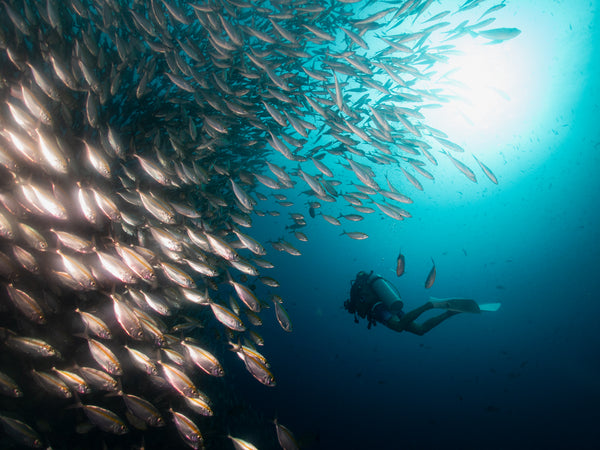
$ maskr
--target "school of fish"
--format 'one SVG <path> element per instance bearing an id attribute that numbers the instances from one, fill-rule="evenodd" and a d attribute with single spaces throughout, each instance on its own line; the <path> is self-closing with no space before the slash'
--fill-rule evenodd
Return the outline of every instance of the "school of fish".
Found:
<path id="1" fill-rule="evenodd" d="M 11 443 L 36 448 L 257 448 L 239 436 L 224 411 L 228 369 L 221 361 L 233 351 L 249 374 L 265 386 L 277 385 L 269 362 L 257 348 L 265 343 L 257 330 L 267 307 L 285 332 L 293 331 L 283 298 L 274 292 L 268 302 L 251 287 L 257 281 L 275 292 L 280 283 L 264 273 L 274 266 L 264 257 L 268 251 L 252 234 L 252 216 L 275 216 L 291 210 L 289 230 L 299 242 L 309 241 L 302 228 L 318 214 L 329 224 L 353 226 L 342 234 L 359 241 L 369 236 L 353 228 L 368 214 L 379 212 L 397 221 L 410 217 L 408 190 L 424 190 L 420 179 L 433 179 L 438 154 L 445 154 L 463 175 L 477 183 L 476 174 L 461 158 L 466 152 L 443 132 L 426 125 L 423 111 L 448 103 L 442 86 L 435 85 L 435 67 L 454 55 L 453 39 L 479 37 L 495 44 L 519 35 L 516 28 L 490 28 L 493 13 L 507 5 L 480 0 L 467 0 L 454 11 L 434 11 L 434 1 L 313 0 L 5 0 L 0 7 L 0 301 L 0 423 Z M 290 430 L 276 421 L 272 439 L 285 449 L 299 448 Z M 301 252 L 287 239 L 271 241 L 272 249 L 298 256 Z M 381 179 L 382 167 L 404 176 L 401 187 Z M 478 20 L 457 23 L 461 15 L 476 8 L 483 13 Z M 494 183 L 499 182 L 491 170 L 476 158 L 483 173 Z M 447 38 L 444 45 L 429 44 L 434 32 Z M 404 258 L 399 255 L 397 275 L 404 273 Z M 430 288 L 435 277 L 435 265 L 425 285 Z M 308 200 L 293 196 L 295 186 Z M 342 207 L 355 212 L 336 215 Z M 261 203 L 279 206 L 261 210 Z"/>

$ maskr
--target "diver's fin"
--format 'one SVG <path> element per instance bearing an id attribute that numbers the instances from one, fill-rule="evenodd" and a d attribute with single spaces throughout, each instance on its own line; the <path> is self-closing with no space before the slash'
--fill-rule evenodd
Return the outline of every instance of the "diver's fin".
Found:
<path id="1" fill-rule="evenodd" d="M 469 313 L 480 313 L 481 311 L 480 307 L 474 300 L 470 299 L 457 299 L 453 298 L 447 299 L 439 299 L 431 297 L 429 298 L 432 303 L 434 308 L 438 308 L 445 309 L 452 311 L 462 312 Z"/>
<path id="2" fill-rule="evenodd" d="M 501 303 L 497 302 L 499 303 L 493 303 L 479 304 L 479 307 L 481 311 L 492 311 L 492 312 L 496 311 L 501 307 Z"/>

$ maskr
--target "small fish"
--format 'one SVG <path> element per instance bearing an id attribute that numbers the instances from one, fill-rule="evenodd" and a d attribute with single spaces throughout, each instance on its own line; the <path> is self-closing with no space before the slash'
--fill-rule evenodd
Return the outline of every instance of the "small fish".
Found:
<path id="1" fill-rule="evenodd" d="M 106 252 L 95 250 L 95 252 L 103 268 L 115 278 L 126 284 L 131 284 L 136 283 L 138 279 L 135 273 L 120 259 Z"/>
<path id="2" fill-rule="evenodd" d="M 115 379 L 105 372 L 100 370 L 88 367 L 78 367 L 77 369 L 87 383 L 96 389 L 112 392 L 117 390 L 118 383 Z"/>
<path id="3" fill-rule="evenodd" d="M 182 414 L 169 409 L 173 417 L 173 421 L 180 435 L 187 445 L 194 449 L 203 448 L 203 437 L 197 425 L 190 419 Z"/>
<path id="4" fill-rule="evenodd" d="M 397 258 L 396 273 L 397 276 L 399 277 L 403 275 L 405 271 L 405 259 L 404 255 L 400 252 Z"/>
<path id="5" fill-rule="evenodd" d="M 16 288 L 10 283 L 6 285 L 9 296 L 16 308 L 20 310 L 22 314 L 30 320 L 39 324 L 45 324 L 46 320 L 45 313 L 37 301 L 24 291 Z"/>
<path id="6" fill-rule="evenodd" d="M 346 232 L 345 230 L 339 235 L 346 235 L 352 239 L 357 240 L 364 240 L 368 238 L 368 234 L 361 232 Z"/>
<path id="7" fill-rule="evenodd" d="M 91 241 L 82 238 L 72 233 L 56 230 L 52 228 L 49 230 L 56 235 L 58 241 L 64 246 L 70 249 L 80 253 L 91 253 L 93 250 L 93 246 Z"/>
<path id="8" fill-rule="evenodd" d="M 0 372 L 0 393 L 7 396 L 16 398 L 23 396 L 23 392 L 13 379 L 4 373 Z"/>
<path id="9" fill-rule="evenodd" d="M 8 347 L 22 352 L 28 355 L 34 356 L 49 357 L 55 356 L 60 358 L 60 354 L 56 349 L 46 342 L 40 339 L 30 337 L 9 335 L 5 342 Z"/>
<path id="10" fill-rule="evenodd" d="M 240 318 L 229 309 L 214 302 L 210 302 L 210 306 L 214 315 L 216 319 L 224 325 L 232 330 L 237 331 L 245 331 L 246 328 Z"/>
<path id="11" fill-rule="evenodd" d="M 180 353 L 170 348 L 166 347 L 162 348 L 161 347 L 162 352 L 167 356 L 169 360 L 173 362 L 179 366 L 183 366 L 186 364 L 186 360 L 184 356 Z"/>
<path id="12" fill-rule="evenodd" d="M 485 174 L 494 184 L 498 184 L 498 180 L 492 171 L 485 165 L 474 155 L 472 155 L 476 161 L 480 166 L 482 170 Z"/>
<path id="13" fill-rule="evenodd" d="M 235 351 L 245 364 L 246 368 L 251 375 L 261 383 L 267 386 L 272 387 L 276 386 L 275 378 L 269 369 L 266 363 L 259 357 L 250 352 L 246 351 L 246 349 L 240 345 L 233 345 L 233 351 Z"/>
<path id="14" fill-rule="evenodd" d="M 122 297 L 117 294 L 111 294 L 111 298 L 113 299 L 113 310 L 118 323 L 125 332 L 134 340 L 141 340 L 143 337 L 143 330 L 140 321 L 132 309 L 123 299 Z"/>
<path id="15" fill-rule="evenodd" d="M 164 420 L 157 408 L 145 399 L 134 395 L 124 394 L 121 396 L 127 408 L 132 415 L 142 420 L 150 426 L 159 427 L 165 426 Z"/>
<path id="16" fill-rule="evenodd" d="M 515 38 L 520 34 L 521 34 L 521 30 L 514 28 L 495 28 L 497 29 L 484 30 L 477 32 L 478 35 L 491 40 L 495 42 L 499 42 Z"/>
<path id="17" fill-rule="evenodd" d="M 449 153 L 445 151 L 442 151 L 451 161 L 455 166 L 457 168 L 470 180 L 475 183 L 477 183 L 477 180 L 475 175 L 471 169 L 463 163 L 457 159 L 455 158 Z"/>
<path id="18" fill-rule="evenodd" d="M 289 315 L 285 309 L 282 305 L 283 301 L 280 296 L 276 295 L 272 295 L 272 299 L 277 320 L 280 325 L 284 331 L 288 332 L 292 332 L 292 324 Z"/>
<path id="19" fill-rule="evenodd" d="M 195 289 L 196 285 L 192 278 L 185 272 L 174 265 L 163 261 L 160 264 L 165 274 L 169 280 L 181 287 L 191 289 Z"/>
<path id="20" fill-rule="evenodd" d="M 88 345 L 92 356 L 97 363 L 111 375 L 122 375 L 123 373 L 120 362 L 111 350 L 103 344 L 94 339 L 88 339 Z"/>
<path id="21" fill-rule="evenodd" d="M 72 393 L 67 385 L 60 379 L 48 373 L 44 372 L 39 372 L 33 369 L 31 372 L 35 382 L 47 392 L 51 394 L 56 395 L 63 398 L 72 398 Z"/>
<path id="22" fill-rule="evenodd" d="M 66 254 L 59 250 L 55 250 L 61 258 L 66 271 L 83 289 L 90 290 L 94 290 L 97 286 L 96 280 L 86 265 L 82 263 L 79 259 Z"/>
<path id="23" fill-rule="evenodd" d="M 80 315 L 83 322 L 87 330 L 91 331 L 95 335 L 103 339 L 112 339 L 112 334 L 106 323 L 96 316 L 90 313 L 82 311 L 78 308 L 74 311 Z"/>
<path id="24" fill-rule="evenodd" d="M 140 351 L 132 348 L 126 345 L 125 347 L 129 353 L 131 360 L 136 367 L 144 371 L 149 375 L 158 375 L 158 372 L 156 366 L 153 362 L 147 355 Z"/>
<path id="25" fill-rule="evenodd" d="M 236 438 L 230 435 L 227 437 L 232 440 L 233 445 L 236 450 L 259 450 L 254 445 L 246 441 L 239 438 Z"/>
<path id="26" fill-rule="evenodd" d="M 198 346 L 182 341 L 181 344 L 187 351 L 192 361 L 201 369 L 208 374 L 214 376 L 219 377 L 224 376 L 225 373 L 222 366 L 215 356 L 206 350 Z"/>
<path id="27" fill-rule="evenodd" d="M 212 250 L 215 254 L 220 256 L 229 261 L 235 260 L 239 260 L 239 256 L 235 251 L 227 242 L 219 237 L 210 234 L 205 232 L 205 235 Z"/>
<path id="28" fill-rule="evenodd" d="M 198 397 L 198 390 L 188 376 L 182 371 L 174 366 L 161 362 L 160 364 L 163 370 L 164 376 L 172 387 L 184 397 Z"/>
<path id="29" fill-rule="evenodd" d="M 48 248 L 48 244 L 45 238 L 35 229 L 27 224 L 19 223 L 18 227 L 21 234 L 29 246 L 39 251 L 46 251 Z"/>
<path id="30" fill-rule="evenodd" d="M 433 265 L 426 279 L 425 284 L 425 288 L 428 289 L 432 287 L 434 283 L 436 275 L 436 270 L 435 263 L 432 258 L 432 263 Z"/>
<path id="31" fill-rule="evenodd" d="M 122 420 L 116 414 L 109 410 L 95 405 L 80 405 L 83 409 L 85 414 L 91 422 L 103 431 L 119 435 L 125 434 L 129 431 L 128 428 Z"/>
<path id="32" fill-rule="evenodd" d="M 176 224 L 176 214 L 172 207 L 166 202 L 152 195 L 137 190 L 145 209 L 153 216 L 160 221 L 166 224 Z"/>
<path id="33" fill-rule="evenodd" d="M 56 369 L 54 366 L 52 369 L 62 380 L 66 384 L 72 389 L 81 394 L 86 394 L 91 392 L 90 388 L 84 379 L 80 376 L 75 373 L 68 371 Z"/>
<path id="34" fill-rule="evenodd" d="M 252 290 L 240 283 L 230 280 L 229 282 L 234 288 L 239 299 L 251 310 L 255 312 L 260 312 L 260 304 L 258 300 Z"/>
<path id="35" fill-rule="evenodd" d="M 274 422 L 276 428 L 276 432 L 279 444 L 283 450 L 297 450 L 300 448 L 295 438 L 290 430 L 286 427 L 282 425 L 275 419 Z"/>
<path id="36" fill-rule="evenodd" d="M 196 398 L 185 397 L 185 401 L 188 406 L 194 411 L 204 416 L 213 416 L 213 411 L 207 398 L 200 397 Z"/>
<path id="37" fill-rule="evenodd" d="M 153 268 L 145 258 L 133 249 L 125 245 L 115 243 L 115 248 L 120 257 L 135 274 L 142 279 L 148 282 L 152 282 L 156 280 L 156 275 Z"/>
<path id="38" fill-rule="evenodd" d="M 2 424 L 5 432 L 14 439 L 21 444 L 31 448 L 41 448 L 43 445 L 41 438 L 36 431 L 24 422 L 1 415 L 0 416 L 0 421 Z"/>

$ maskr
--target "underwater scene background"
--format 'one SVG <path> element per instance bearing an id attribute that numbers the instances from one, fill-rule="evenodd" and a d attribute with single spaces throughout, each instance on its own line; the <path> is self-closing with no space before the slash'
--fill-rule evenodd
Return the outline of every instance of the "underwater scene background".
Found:
<path id="1" fill-rule="evenodd" d="M 600 313 L 598 178 L 600 139 L 599 1 L 452 1 L 448 0 L 287 2 L 67 0 L 3 1 L 1 115 L 2 156 L 0 370 L 19 385 L 21 396 L 3 387 L 0 399 L 1 448 L 241 448 L 372 449 L 594 449 L 599 447 L 600 341 L 596 323 Z M 355 320 L 343 307 L 358 271 L 374 271 L 398 287 L 406 312 L 436 298 L 469 298 L 481 303 L 502 303 L 498 311 L 456 315 L 421 337 Z M 102 369 L 119 381 L 107 389 L 65 392 L 37 381 L 35 372 L 53 374 L 54 368 L 80 373 L 82 365 Z M 196 363 L 186 346 L 198 344 L 216 356 L 225 372 L 216 374 Z M 103 318 L 114 335 L 109 341 L 94 336 L 75 308 Z M 46 358 L 18 346 L 23 335 L 49 342 L 61 353 Z M 145 275 L 123 267 L 123 248 L 131 248 L 152 263 Z M 344 196 L 361 193 L 373 211 L 354 222 L 339 216 L 358 213 Z M 93 354 L 94 342 L 101 342 L 115 353 L 119 370 Z M 146 414 L 132 410 L 126 394 L 136 395 L 158 408 Z M 58 236 L 57 229 L 75 234 L 88 242 L 85 252 Z M 86 194 L 97 202 L 98 222 L 81 212 Z M 274 419 L 292 431 L 296 442 L 278 440 Z M 144 352 L 152 364 L 141 371 L 128 347 Z M 40 198 L 65 200 L 65 212 L 44 208 Z M 185 403 L 206 396 L 212 416 Z M 88 405 L 96 405 L 117 416 L 96 417 Z M 406 273 L 396 276 L 398 254 L 405 255 Z M 437 272 L 432 287 L 423 286 L 434 261 Z M 264 256 L 240 232 L 250 235 L 267 250 Z M 44 153 L 28 159 L 24 141 Z M 59 143 L 52 160 L 42 142 Z M 394 189 L 411 198 L 409 202 L 393 202 Z M 269 358 L 267 366 L 251 355 L 254 348 Z M 39 236 L 26 231 L 31 225 L 48 243 L 39 249 Z M 319 161 L 334 172 L 332 178 L 319 169 Z M 385 205 L 403 208 L 396 218 Z M 292 325 L 286 322 L 278 305 L 284 305 Z M 251 311 L 260 312 L 263 325 L 257 325 Z M 14 292 L 15 287 L 33 296 L 29 299 Z M 174 369 L 189 375 L 190 385 Z"/>
<path id="2" fill-rule="evenodd" d="M 265 335 L 266 342 L 279 341 L 272 358 L 287 362 L 277 369 L 279 388 L 267 392 L 270 407 L 299 435 L 315 433 L 310 448 L 441 448 L 480 449 L 597 448 L 600 438 L 597 406 L 599 399 L 600 343 L 595 320 L 600 312 L 598 266 L 600 250 L 598 213 L 600 128 L 598 59 L 593 56 L 600 41 L 598 2 L 507 1 L 507 21 L 523 31 L 517 39 L 502 44 L 509 55 L 502 70 L 516 77 L 506 111 L 480 127 L 443 128 L 462 146 L 485 154 L 485 161 L 499 179 L 497 187 L 483 177 L 475 186 L 447 163 L 421 193 L 415 195 L 410 219 L 399 223 L 384 217 L 368 217 L 359 228 L 371 236 L 366 241 L 348 242 L 326 223 L 309 222 L 310 242 L 301 247 L 301 260 L 285 258 L 276 263 L 282 296 L 294 305 L 289 307 L 295 330 L 289 336 L 276 329 Z M 478 300 L 503 302 L 498 312 L 454 317 L 422 337 L 406 333 L 400 335 L 380 325 L 368 330 L 364 320 L 357 325 L 341 305 L 349 296 L 350 282 L 359 270 L 373 270 L 397 285 L 407 309 L 421 305 L 430 295 L 440 297 L 462 296 Z M 431 265 L 430 257 L 434 257 L 438 276 L 429 292 L 422 287 Z M 394 273 L 399 250 L 406 256 L 406 272 L 399 280 Z M 265 405 L 265 388 L 253 393 L 254 401 Z"/>

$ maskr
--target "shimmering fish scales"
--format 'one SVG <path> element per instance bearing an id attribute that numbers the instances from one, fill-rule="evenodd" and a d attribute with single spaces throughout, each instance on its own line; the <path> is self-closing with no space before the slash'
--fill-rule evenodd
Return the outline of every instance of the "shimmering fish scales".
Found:
<path id="1" fill-rule="evenodd" d="M 219 377 L 224 375 L 224 371 L 221 365 L 214 355 L 200 347 L 184 341 L 180 343 L 187 350 L 188 354 L 194 363 L 205 372 L 210 375 Z"/>
<path id="2" fill-rule="evenodd" d="M 64 398 L 69 398 L 73 396 L 68 386 L 60 379 L 48 373 L 34 370 L 32 370 L 31 374 L 35 382 L 48 393 Z"/>
<path id="3" fill-rule="evenodd" d="M 156 281 L 156 275 L 153 268 L 145 258 L 130 247 L 116 243 L 115 248 L 120 256 L 127 265 L 137 276 L 146 281 L 151 282 Z"/>
<path id="4" fill-rule="evenodd" d="M 280 325 L 284 331 L 291 332 L 292 330 L 292 324 L 289 316 L 282 304 L 282 299 L 277 295 L 273 295 L 272 299 L 277 320 Z"/>
<path id="5" fill-rule="evenodd" d="M 125 332 L 132 338 L 136 340 L 141 340 L 143 336 L 143 332 L 141 324 L 138 318 L 131 308 L 127 304 L 118 294 L 110 294 L 113 301 L 113 308 L 117 321 Z"/>
<path id="6" fill-rule="evenodd" d="M 245 331 L 245 327 L 242 322 L 240 318 L 227 308 L 216 303 L 210 301 L 210 306 L 217 320 L 227 327 L 235 331 Z"/>
<path id="7" fill-rule="evenodd" d="M 283 450 L 296 450 L 300 448 L 293 434 L 288 428 L 281 424 L 275 418 L 274 423 L 276 428 L 276 432 L 279 444 Z"/>
<path id="8" fill-rule="evenodd" d="M 230 280 L 230 283 L 234 288 L 240 300 L 250 309 L 255 312 L 260 312 L 260 305 L 255 295 L 251 289 L 240 283 Z"/>
<path id="9" fill-rule="evenodd" d="M 497 29 L 483 30 L 478 32 L 478 35 L 490 40 L 497 41 L 503 41 L 515 38 L 521 33 L 521 30 L 514 28 L 495 28 Z"/>
<path id="10" fill-rule="evenodd" d="M 498 184 L 498 182 L 497 178 L 491 170 L 485 165 L 474 155 L 473 156 L 474 158 L 480 166 L 482 170 L 485 174 L 494 184 Z"/>
<path id="11" fill-rule="evenodd" d="M 239 255 L 235 251 L 229 244 L 222 239 L 218 237 L 205 232 L 206 237 L 208 241 L 213 252 L 218 255 L 229 261 L 239 259 Z"/>
<path id="12" fill-rule="evenodd" d="M 231 440 L 235 449 L 238 450 L 259 450 L 254 445 L 242 439 L 233 437 L 234 436 L 228 436 Z"/>
<path id="13" fill-rule="evenodd" d="M 194 449 L 203 448 L 203 437 L 197 425 L 190 419 L 184 415 L 170 409 L 174 422 L 179 433 L 182 438 L 187 445 Z"/>
<path id="14" fill-rule="evenodd" d="M 37 432 L 30 426 L 23 422 L 6 416 L 0 415 L 0 420 L 6 433 L 21 444 L 33 448 L 40 448 L 43 446 L 43 442 Z"/>
<path id="15" fill-rule="evenodd" d="M 195 288 L 196 285 L 192 278 L 185 272 L 173 264 L 168 263 L 164 262 L 161 262 L 161 266 L 165 274 L 171 281 L 180 286 L 186 288 Z"/>
<path id="16" fill-rule="evenodd" d="M 11 336 L 13 335 L 7 337 L 5 342 L 8 347 L 32 356 L 48 357 L 55 356 L 60 357 L 60 353 L 56 349 L 46 342 L 40 339 L 22 336 Z"/>
<path id="17" fill-rule="evenodd" d="M 46 319 L 45 314 L 38 302 L 25 292 L 16 288 L 11 284 L 9 283 L 6 287 L 10 298 L 13 303 L 28 319 L 40 324 L 46 324 Z"/>
<path id="18" fill-rule="evenodd" d="M 141 419 L 150 426 L 161 427 L 165 425 L 165 422 L 157 408 L 148 401 L 138 396 L 127 394 L 123 394 L 122 397 L 127 409 L 135 416 Z"/>
<path id="19" fill-rule="evenodd" d="M 103 344 L 96 340 L 92 339 L 88 339 L 88 345 L 92 356 L 100 366 L 112 375 L 122 375 L 123 373 L 120 362 L 111 350 Z"/>
<path id="20" fill-rule="evenodd" d="M 81 405 L 85 414 L 91 422 L 103 431 L 119 435 L 125 434 L 129 431 L 128 428 L 122 420 L 116 414 L 109 410 L 95 405 Z"/>
<path id="21" fill-rule="evenodd" d="M 181 370 L 172 365 L 160 362 L 164 375 L 172 387 L 184 397 L 198 397 L 198 390 L 188 376 Z"/>
<path id="22" fill-rule="evenodd" d="M 92 391 L 91 390 L 86 382 L 82 377 L 75 373 L 70 371 L 63 370 L 57 369 L 54 366 L 52 369 L 62 380 L 66 384 L 72 389 L 77 392 L 81 394 L 86 394 Z"/>
<path id="23" fill-rule="evenodd" d="M 436 270 L 435 263 L 432 258 L 432 267 L 426 279 L 425 284 L 425 288 L 428 289 L 432 287 L 434 283 L 436 275 Z"/>
<path id="24" fill-rule="evenodd" d="M 23 396 L 23 392 L 13 379 L 7 375 L 0 371 L 0 393 L 8 396 L 17 398 Z"/>
<path id="25" fill-rule="evenodd" d="M 352 239 L 357 240 L 363 240 L 368 238 L 368 234 L 361 232 L 354 231 L 348 232 L 344 231 L 339 235 L 346 235 Z"/>
<path id="26" fill-rule="evenodd" d="M 95 315 L 88 312 L 82 311 L 78 308 L 74 311 L 80 315 L 86 329 L 98 337 L 105 339 L 112 339 L 112 334 L 110 330 L 104 321 Z"/>
<path id="27" fill-rule="evenodd" d="M 136 283 L 138 280 L 135 273 L 124 263 L 118 258 L 106 252 L 96 250 L 96 254 L 103 268 L 114 277 L 124 283 L 129 284 Z"/>
<path id="28" fill-rule="evenodd" d="M 274 387 L 276 383 L 273 375 L 268 368 L 266 363 L 261 359 L 252 353 L 246 351 L 241 345 L 234 345 L 232 350 L 238 354 L 244 363 L 248 371 L 253 377 L 266 386 Z"/>
<path id="29" fill-rule="evenodd" d="M 140 351 L 132 348 L 128 346 L 124 346 L 127 350 L 134 365 L 139 368 L 145 372 L 149 375 L 157 375 L 158 373 L 156 366 L 153 362 L 147 355 Z"/>
<path id="30" fill-rule="evenodd" d="M 194 398 L 185 397 L 185 401 L 188 407 L 195 412 L 205 416 L 212 416 L 213 412 L 211 407 L 208 401 L 202 397 Z"/>
<path id="31" fill-rule="evenodd" d="M 404 256 L 400 251 L 397 258 L 396 267 L 396 275 L 399 277 L 403 275 L 405 271 L 405 258 Z"/>
<path id="32" fill-rule="evenodd" d="M 89 385 L 96 389 L 107 391 L 117 391 L 117 381 L 106 373 L 100 370 L 88 367 L 78 367 L 78 371 Z"/>

